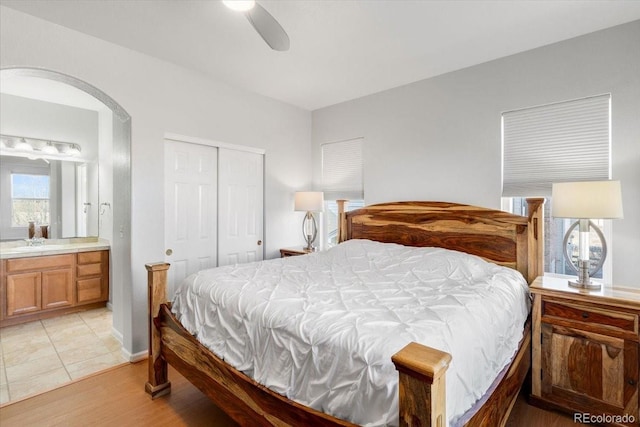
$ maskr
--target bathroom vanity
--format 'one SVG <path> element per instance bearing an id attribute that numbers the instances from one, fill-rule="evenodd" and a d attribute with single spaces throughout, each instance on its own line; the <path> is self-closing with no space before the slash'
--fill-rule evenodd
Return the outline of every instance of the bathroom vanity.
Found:
<path id="1" fill-rule="evenodd" d="M 93 241 L 69 239 L 69 241 L 48 242 L 41 246 L 3 246 L 0 251 L 0 327 L 7 326 L 68 313 L 105 306 L 109 298 L 109 245 L 99 241 Z"/>

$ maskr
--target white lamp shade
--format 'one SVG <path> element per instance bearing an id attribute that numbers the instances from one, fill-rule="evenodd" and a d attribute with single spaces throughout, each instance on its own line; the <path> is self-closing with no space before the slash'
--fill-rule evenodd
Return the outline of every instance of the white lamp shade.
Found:
<path id="1" fill-rule="evenodd" d="M 552 186 L 552 217 L 583 219 L 618 219 L 623 218 L 623 212 L 620 181 L 587 181 L 583 182 L 554 183 Z"/>
<path id="2" fill-rule="evenodd" d="M 324 197 L 323 192 L 295 192 L 295 211 L 316 212 L 323 211 L 324 203 Z"/>

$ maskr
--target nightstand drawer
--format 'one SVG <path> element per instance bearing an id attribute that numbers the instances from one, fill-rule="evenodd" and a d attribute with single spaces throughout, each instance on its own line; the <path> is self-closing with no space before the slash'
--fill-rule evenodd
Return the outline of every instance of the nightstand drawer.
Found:
<path id="1" fill-rule="evenodd" d="M 563 303 L 556 301 L 548 301 L 543 299 L 542 315 L 545 317 L 552 317 L 577 323 L 579 328 L 582 325 L 587 325 L 594 329 L 603 329 L 607 331 L 618 330 L 621 332 L 627 332 L 638 333 L 638 317 L 636 314 L 610 310 L 598 307 L 598 308 L 577 304 Z"/>

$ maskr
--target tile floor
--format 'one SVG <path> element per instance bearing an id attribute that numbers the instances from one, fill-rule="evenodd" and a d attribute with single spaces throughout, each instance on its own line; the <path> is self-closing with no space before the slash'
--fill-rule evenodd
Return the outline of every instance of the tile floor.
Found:
<path id="1" fill-rule="evenodd" d="M 121 345 L 112 335 L 112 312 L 106 308 L 102 308 L 23 324 L 0 329 L 0 405 L 52 389 L 95 372 L 126 362 L 120 353 Z"/>

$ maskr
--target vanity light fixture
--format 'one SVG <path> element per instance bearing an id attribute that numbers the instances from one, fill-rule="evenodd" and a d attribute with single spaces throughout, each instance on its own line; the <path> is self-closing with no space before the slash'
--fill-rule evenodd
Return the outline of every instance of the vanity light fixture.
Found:
<path id="1" fill-rule="evenodd" d="M 48 140 L 37 138 L 0 134 L 0 155 L 6 156 L 25 157 L 33 160 L 38 159 L 47 160 L 63 160 L 77 162 L 84 162 L 88 160 L 81 157 L 81 147 L 78 143 Z"/>

